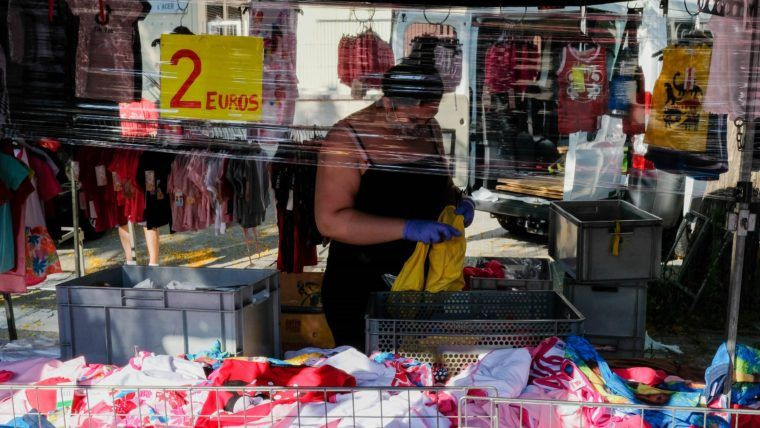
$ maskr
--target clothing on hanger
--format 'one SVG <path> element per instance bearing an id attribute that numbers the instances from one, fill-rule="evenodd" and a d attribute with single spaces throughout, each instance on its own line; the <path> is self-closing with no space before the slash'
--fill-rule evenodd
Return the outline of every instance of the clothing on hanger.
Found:
<path id="1" fill-rule="evenodd" d="M 78 163 L 79 173 L 79 180 L 81 187 L 79 194 L 79 209 L 83 211 L 95 230 L 100 233 L 127 223 L 123 209 L 118 205 L 113 174 L 108 173 L 108 168 L 111 164 L 114 151 L 97 147 L 80 147 L 73 158 Z"/>
<path id="2" fill-rule="evenodd" d="M 430 35 L 424 35 L 413 38 L 411 52 L 405 62 L 415 62 L 421 64 L 435 67 L 439 74 L 443 83 L 443 87 L 444 93 L 449 93 L 455 91 L 461 81 L 462 73 L 462 49 L 458 38 L 454 37 Z"/>
<path id="3" fill-rule="evenodd" d="M 752 34 L 753 30 L 745 28 L 742 18 L 718 16 L 711 16 L 707 25 L 713 37 L 709 77 L 703 102 L 705 111 L 716 114 L 728 114 L 730 119 L 745 118 L 750 103 L 753 103 L 756 114 L 760 114 L 760 92 L 751 95 L 748 85 L 750 80 L 750 53 L 745 49 L 739 48 Z"/>
<path id="4" fill-rule="evenodd" d="M 292 126 L 295 114 L 295 104 L 299 95 L 296 69 L 297 49 L 297 23 L 299 14 L 296 8 L 284 8 L 282 3 L 267 1 L 251 3 L 249 35 L 263 38 L 265 47 L 263 80 L 262 113 L 260 124 Z M 276 143 L 289 140 L 289 131 L 263 128 L 249 130 L 249 138 L 265 143 Z"/>
<path id="5" fill-rule="evenodd" d="M 262 159 L 230 159 L 225 176 L 234 189 L 235 207 L 235 220 L 245 229 L 258 227 L 264 222 L 267 209 L 269 205 L 269 187 L 268 162 Z"/>
<path id="6" fill-rule="evenodd" d="M 76 57 L 76 82 L 75 95 L 80 98 L 125 102 L 135 100 L 135 65 L 134 47 L 136 35 L 135 23 L 146 14 L 144 6 L 140 1 L 132 0 L 67 0 L 74 15 L 79 16 L 79 27 Z"/>
<path id="7" fill-rule="evenodd" d="M 655 86 L 650 116 L 645 136 L 645 143 L 659 147 L 690 152 L 705 152 L 707 143 L 708 115 L 703 106 L 704 94 L 709 82 L 711 49 L 705 45 L 695 46 L 670 46 L 663 51 L 663 59 L 662 70 Z"/>
<path id="8" fill-rule="evenodd" d="M 42 185 L 54 187 L 58 184 L 47 164 L 39 159 L 30 160 L 26 143 L 6 140 L 0 142 L 0 231 L 2 235 L 0 242 L 0 292 L 24 293 L 27 287 L 44 281 L 49 274 L 61 272 L 61 268 L 54 242 L 47 231 L 42 200 L 37 190 Z M 45 189 L 44 198 L 49 200 L 52 189 Z M 47 182 L 52 178 L 54 183 Z"/>
<path id="9" fill-rule="evenodd" d="M 139 184 L 137 180 L 139 162 L 142 155 L 142 150 L 124 149 L 116 149 L 111 162 L 108 167 L 108 172 L 112 177 L 117 204 L 123 212 L 123 218 L 127 221 L 119 225 L 123 225 L 127 222 L 131 222 L 135 224 L 143 222 L 144 213 L 146 206 L 146 202 L 144 190 Z"/>
<path id="10" fill-rule="evenodd" d="M 654 163 L 656 168 L 673 174 L 679 174 L 691 177 L 696 180 L 707 181 L 718 180 L 722 174 L 728 171 L 727 132 L 727 115 L 709 115 L 709 124 L 706 151 L 702 153 L 687 152 L 649 145 L 645 158 Z"/>
<path id="11" fill-rule="evenodd" d="M 139 160 L 136 175 L 136 181 L 138 185 L 144 192 L 145 206 L 143 217 L 147 229 L 156 229 L 171 223 L 172 219 L 172 213 L 170 204 L 171 200 L 168 188 L 168 180 L 174 158 L 173 154 L 158 152 L 143 152 Z"/>
<path id="12" fill-rule="evenodd" d="M 8 48 L 6 84 L 8 96 L 10 119 L 17 126 L 34 126 L 35 131 L 44 128 L 57 132 L 68 125 L 71 115 L 70 111 L 72 98 L 74 91 L 74 63 L 77 35 L 76 17 L 73 16 L 65 0 L 9 0 L 7 12 Z"/>
<path id="13" fill-rule="evenodd" d="M 314 214 L 314 198 L 316 179 L 318 149 L 320 144 L 319 140 L 298 143 L 294 141 L 287 145 L 281 145 L 274 157 L 278 161 L 271 164 L 272 182 L 276 203 L 279 234 L 278 271 L 301 273 L 305 266 L 313 266 L 317 264 L 316 246 L 323 241 L 316 226 Z"/>
<path id="14" fill-rule="evenodd" d="M 341 38 L 338 48 L 338 74 L 340 82 L 350 87 L 358 80 L 364 89 L 371 88 L 380 88 L 383 74 L 395 64 L 394 54 L 389 43 L 381 39 L 379 35 L 370 29 L 369 29 L 356 36 L 345 36 Z"/>
<path id="15" fill-rule="evenodd" d="M 606 52 L 601 46 L 596 45 L 584 51 L 577 51 L 573 45 L 569 44 L 562 49 L 562 58 L 557 72 L 558 80 L 558 130 L 560 134 L 569 134 L 580 131 L 591 132 L 595 131 L 598 127 L 599 118 L 606 112 L 608 100 L 608 80 Z"/>

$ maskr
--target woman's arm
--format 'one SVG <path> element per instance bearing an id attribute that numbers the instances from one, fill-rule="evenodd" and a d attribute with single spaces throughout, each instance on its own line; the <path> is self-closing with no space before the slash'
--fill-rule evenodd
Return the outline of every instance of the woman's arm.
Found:
<path id="1" fill-rule="evenodd" d="M 322 146 L 317 174 L 315 198 L 315 214 L 317 227 L 322 235 L 348 244 L 361 245 L 368 245 L 388 242 L 403 239 L 405 223 L 404 219 L 375 216 L 354 209 L 355 198 L 358 191 L 362 172 L 366 167 L 358 148 L 353 141 L 354 136 L 345 129 L 332 131 Z"/>

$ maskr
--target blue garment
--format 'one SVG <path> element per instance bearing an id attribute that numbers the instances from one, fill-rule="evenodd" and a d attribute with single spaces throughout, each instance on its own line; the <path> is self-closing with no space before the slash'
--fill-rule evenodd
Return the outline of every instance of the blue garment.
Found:
<path id="1" fill-rule="evenodd" d="M 742 405 L 746 405 L 750 403 L 757 403 L 758 399 L 753 397 L 760 397 L 760 383 L 746 380 L 749 379 L 760 378 L 760 351 L 742 344 L 736 344 L 736 371 L 735 380 L 741 381 L 732 388 L 732 402 Z M 706 386 L 704 394 L 705 398 L 708 403 L 721 395 L 729 368 L 729 355 L 725 342 L 719 348 L 714 357 L 710 366 L 706 369 L 705 376 Z"/>
<path id="2" fill-rule="evenodd" d="M 10 204 L 0 202 L 0 274 L 13 269 L 16 265 L 16 261 L 15 242 L 16 236 L 13 232 L 12 218 Z M 21 163 L 14 158 L 5 154 L 0 153 L 0 180 L 5 188 L 11 191 L 17 190 L 29 174 L 29 170 Z"/>
<path id="3" fill-rule="evenodd" d="M 736 383 L 732 389 L 732 398 L 731 402 L 740 406 L 748 406 L 760 402 L 760 383 Z"/>
<path id="4" fill-rule="evenodd" d="M 634 404 L 639 403 L 634 394 L 623 379 L 612 371 L 607 363 L 587 340 L 578 336 L 569 336 L 566 341 L 566 346 L 565 350 L 566 356 L 578 366 L 587 366 L 591 368 L 598 367 L 599 372 L 608 390 L 614 394 L 626 398 L 628 402 Z"/>
<path id="5" fill-rule="evenodd" d="M 627 399 L 630 404 L 642 404 L 641 400 L 636 398 L 634 390 L 627 385 L 626 381 L 612 371 L 606 361 L 601 357 L 590 343 L 582 337 L 571 336 L 566 339 L 565 355 L 579 367 L 586 366 L 590 368 L 597 368 L 608 391 L 613 394 Z M 646 411 L 643 418 L 654 427 L 673 428 L 683 428 L 695 426 L 702 426 L 703 417 L 702 413 L 682 412 L 676 412 L 674 416 L 671 412 Z M 703 390 L 687 388 L 680 384 L 673 390 L 667 388 L 668 384 L 663 384 L 658 388 L 670 393 L 669 402 L 663 404 L 669 406 L 695 407 L 699 406 Z M 720 417 L 709 415 L 707 426 L 718 428 L 729 427 L 729 423 Z"/>
<path id="6" fill-rule="evenodd" d="M 0 428 L 12 427 L 13 428 L 55 428 L 55 426 L 48 421 L 46 417 L 33 410 L 29 414 L 14 419 L 6 425 L 0 425 Z"/>
<path id="7" fill-rule="evenodd" d="M 725 342 L 719 348 L 714 356 L 710 366 L 706 369 L 705 376 L 705 394 L 706 402 L 711 402 L 721 394 L 729 368 L 729 356 Z"/>
<path id="8" fill-rule="evenodd" d="M 690 428 L 706 426 L 712 428 L 731 428 L 730 423 L 721 417 L 714 415 L 708 415 L 706 425 L 704 422 L 704 415 L 700 412 L 691 413 L 687 412 L 676 412 L 675 416 L 669 412 L 647 411 L 645 414 L 645 419 L 652 427 L 665 428 Z"/>
<path id="9" fill-rule="evenodd" d="M 194 361 L 201 358 L 207 358 L 216 360 L 216 362 L 212 365 L 212 369 L 215 370 L 221 366 L 223 361 L 231 356 L 229 352 L 223 352 L 221 348 L 221 342 L 217 339 L 214 343 L 209 349 L 200 351 L 197 353 L 191 354 L 193 353 L 186 354 L 186 359 L 190 361 Z"/>

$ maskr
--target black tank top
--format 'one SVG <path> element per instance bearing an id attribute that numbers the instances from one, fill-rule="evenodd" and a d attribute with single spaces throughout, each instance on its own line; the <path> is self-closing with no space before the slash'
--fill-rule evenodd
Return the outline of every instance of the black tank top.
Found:
<path id="1" fill-rule="evenodd" d="M 436 220 L 449 201 L 450 191 L 450 181 L 443 158 L 439 155 L 433 155 L 429 158 L 409 163 L 392 165 L 376 165 L 368 158 L 368 168 L 361 177 L 358 191 L 355 198 L 355 209 L 373 215 L 406 219 Z M 372 245 L 352 245 L 333 240 L 330 245 L 324 287 L 361 289 L 365 296 L 371 291 L 378 291 L 387 289 L 381 277 L 387 273 L 397 275 L 414 250 L 416 243 L 402 240 Z M 356 131 L 349 125 L 361 149 L 366 153 L 365 147 Z M 350 278 L 350 284 L 343 280 Z"/>

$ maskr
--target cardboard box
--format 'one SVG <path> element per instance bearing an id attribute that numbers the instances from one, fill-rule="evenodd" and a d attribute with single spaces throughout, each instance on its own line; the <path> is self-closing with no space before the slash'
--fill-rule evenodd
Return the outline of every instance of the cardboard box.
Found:
<path id="1" fill-rule="evenodd" d="M 280 273 L 280 301 L 282 312 L 299 313 L 322 313 L 321 289 L 323 278 L 323 273 L 319 272 L 306 272 L 297 274 L 289 273 Z"/>
<path id="2" fill-rule="evenodd" d="M 280 313 L 280 327 L 282 348 L 282 352 L 297 350 L 307 347 L 328 348 L 335 348 L 335 341 L 323 313 Z"/>

